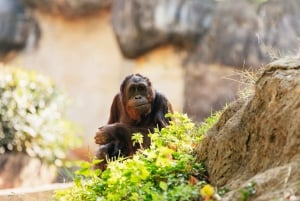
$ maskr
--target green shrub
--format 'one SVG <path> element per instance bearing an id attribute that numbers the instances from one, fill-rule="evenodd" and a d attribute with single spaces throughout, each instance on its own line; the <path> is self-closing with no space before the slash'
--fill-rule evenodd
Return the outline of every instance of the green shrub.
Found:
<path id="1" fill-rule="evenodd" d="M 65 156 L 66 150 L 79 145 L 80 141 L 74 136 L 75 128 L 74 124 L 66 120 L 63 113 L 66 107 L 67 99 L 66 95 L 54 85 L 51 80 L 33 71 L 27 71 L 17 68 L 6 66 L 0 66 L 0 154 L 7 152 L 23 152 L 33 157 L 38 157 L 45 161 L 59 163 Z"/>
<path id="2" fill-rule="evenodd" d="M 240 199 L 241 201 L 245 201 L 249 200 L 251 196 L 255 195 L 256 191 L 255 185 L 257 184 L 254 182 L 249 182 L 245 187 L 240 189 L 239 192 L 241 193 L 241 197 Z"/>
<path id="3" fill-rule="evenodd" d="M 208 130 L 208 124 L 211 124 L 212 118 L 207 122 L 203 124 L 199 127 L 195 126 L 187 116 L 176 113 L 172 117 L 172 121 L 170 125 L 160 131 L 156 130 L 153 134 L 150 134 L 151 142 L 150 148 L 140 150 L 132 157 L 126 158 L 122 158 L 109 162 L 106 170 L 102 172 L 98 170 L 91 170 L 92 164 L 86 162 L 82 164 L 82 169 L 77 171 L 74 186 L 68 189 L 56 192 L 56 199 L 60 201 L 111 201 L 128 200 L 132 201 L 145 200 L 173 200 L 199 200 L 200 192 L 201 187 L 206 183 L 205 169 L 202 164 L 196 161 L 196 157 L 192 154 L 195 147 L 200 142 L 202 134 Z M 133 140 L 136 144 L 141 142 L 140 134 L 134 134 Z M 214 115 L 214 122 L 219 118 Z"/>

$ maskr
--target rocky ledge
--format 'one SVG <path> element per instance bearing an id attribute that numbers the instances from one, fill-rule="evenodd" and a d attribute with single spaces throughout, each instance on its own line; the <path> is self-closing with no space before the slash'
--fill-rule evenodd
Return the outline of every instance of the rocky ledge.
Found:
<path id="1" fill-rule="evenodd" d="M 227 107 L 217 123 L 206 135 L 197 151 L 199 160 L 204 161 L 208 170 L 210 182 L 215 186 L 220 187 L 224 186 L 231 191 L 225 195 L 224 200 L 240 200 L 242 195 L 241 189 L 245 188 L 250 183 L 254 184 L 255 193 L 249 200 L 300 200 L 300 99 L 300 56 L 285 58 L 273 62 L 265 66 L 265 70 L 256 82 L 255 89 L 253 96 L 236 101 Z"/>

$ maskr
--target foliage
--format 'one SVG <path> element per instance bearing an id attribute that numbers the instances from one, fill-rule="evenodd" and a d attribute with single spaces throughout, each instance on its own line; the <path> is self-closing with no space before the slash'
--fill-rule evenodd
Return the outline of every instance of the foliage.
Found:
<path id="1" fill-rule="evenodd" d="M 224 187 L 219 187 L 221 188 L 217 189 L 217 193 L 219 196 L 223 196 L 224 195 L 228 192 L 230 191 L 226 186 L 222 186 Z"/>
<path id="2" fill-rule="evenodd" d="M 212 113 L 210 117 L 206 118 L 204 122 L 201 122 L 197 132 L 198 132 L 200 137 L 201 138 L 197 139 L 201 141 L 202 138 L 209 129 L 216 123 L 220 116 L 222 112 L 223 111 L 218 111 L 214 113 Z M 224 109 L 226 109 L 227 105 L 226 105 Z"/>
<path id="3" fill-rule="evenodd" d="M 67 98 L 65 94 L 55 86 L 51 80 L 33 71 L 26 71 L 19 68 L 15 68 L 8 66 L 0 66 L 0 154 L 7 152 L 23 152 L 33 157 L 38 157 L 49 162 L 60 163 L 65 156 L 66 150 L 79 145 L 80 140 L 76 139 L 74 135 L 76 126 L 72 123 L 64 118 L 63 112 L 66 108 Z"/>
<path id="4" fill-rule="evenodd" d="M 248 199 L 256 193 L 255 185 L 257 184 L 255 182 L 251 182 L 249 183 L 243 188 L 238 191 L 240 192 L 242 197 L 241 200 L 241 201 L 245 201 L 250 200 Z"/>
<path id="5" fill-rule="evenodd" d="M 205 187 L 206 181 L 205 169 L 202 164 L 198 163 L 192 153 L 194 148 L 200 141 L 203 134 L 208 128 L 207 123 L 205 129 L 197 127 L 186 115 L 175 113 L 172 117 L 171 124 L 160 131 L 158 130 L 149 135 L 151 139 L 151 144 L 150 148 L 139 150 L 134 156 L 127 158 L 121 158 L 109 162 L 106 170 L 102 172 L 98 170 L 91 170 L 92 164 L 86 162 L 82 164 L 82 169 L 78 171 L 75 179 L 75 183 L 72 188 L 56 192 L 56 199 L 60 201 L 105 201 L 132 200 L 130 201 L 145 200 L 199 200 L 200 194 L 200 190 Z M 140 135 L 134 135 L 133 140 L 136 143 L 141 143 Z M 214 122 L 219 118 L 215 115 Z M 210 188 L 209 193 L 214 192 Z"/>

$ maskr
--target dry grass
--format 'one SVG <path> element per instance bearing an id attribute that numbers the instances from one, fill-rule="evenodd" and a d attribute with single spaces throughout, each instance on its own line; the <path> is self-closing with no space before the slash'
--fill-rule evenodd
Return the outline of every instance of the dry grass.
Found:
<path id="1" fill-rule="evenodd" d="M 253 95 L 255 91 L 255 85 L 260 76 L 264 70 L 264 66 L 262 66 L 258 68 L 251 68 L 240 70 L 235 71 L 234 74 L 227 76 L 224 78 L 235 82 L 236 82 L 239 84 L 239 88 L 237 94 L 239 98 L 245 98 Z"/>

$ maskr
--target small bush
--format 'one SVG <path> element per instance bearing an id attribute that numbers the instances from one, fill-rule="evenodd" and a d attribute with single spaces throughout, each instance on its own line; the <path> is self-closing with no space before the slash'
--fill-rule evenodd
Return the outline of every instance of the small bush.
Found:
<path id="1" fill-rule="evenodd" d="M 98 170 L 91 170 L 92 164 L 86 162 L 82 164 L 82 169 L 77 171 L 74 186 L 69 189 L 56 192 L 56 199 L 60 201 L 111 201 L 128 200 L 132 201 L 145 200 L 199 200 L 200 190 L 206 183 L 206 178 L 205 169 L 202 164 L 196 161 L 196 157 L 192 154 L 195 147 L 200 141 L 203 134 L 208 128 L 207 124 L 211 124 L 212 118 L 200 127 L 195 126 L 186 115 L 175 113 L 172 117 L 172 121 L 170 125 L 160 131 L 157 130 L 153 133 L 149 135 L 151 139 L 151 146 L 147 149 L 141 149 L 132 157 L 126 158 L 122 158 L 109 162 L 106 170 L 102 172 Z M 136 143 L 141 143 L 139 134 L 134 134 L 133 141 Z M 216 115 L 214 119 L 216 121 L 218 117 Z M 204 130 L 202 126 L 206 126 Z"/>
<path id="2" fill-rule="evenodd" d="M 75 128 L 74 124 L 66 120 L 63 113 L 66 107 L 67 99 L 66 95 L 54 85 L 51 80 L 33 71 L 27 71 L 17 68 L 6 66 L 0 66 L 0 154 L 8 152 L 23 152 L 33 157 L 38 157 L 45 161 L 59 163 L 65 156 L 66 150 L 79 145 L 80 141 L 74 136 Z"/>

